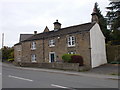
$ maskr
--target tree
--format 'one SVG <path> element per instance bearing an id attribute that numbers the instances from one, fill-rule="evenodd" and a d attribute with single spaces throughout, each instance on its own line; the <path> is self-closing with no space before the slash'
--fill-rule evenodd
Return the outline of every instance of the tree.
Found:
<path id="1" fill-rule="evenodd" d="M 100 27 L 103 33 L 106 38 L 106 44 L 110 39 L 110 32 L 111 31 L 107 30 L 107 21 L 101 13 L 99 6 L 98 8 L 98 3 L 96 1 L 94 8 L 97 14 L 99 22 Z"/>
<path id="2" fill-rule="evenodd" d="M 5 47 L 1 49 L 2 51 L 2 58 L 3 62 L 5 60 L 13 60 L 14 56 L 14 51 L 13 47 L 11 47 L 3 46 Z"/>
<path id="3" fill-rule="evenodd" d="M 114 30 L 119 28 L 120 26 L 120 22 L 119 24 L 120 20 L 120 1 L 116 2 L 114 1 L 110 1 L 109 7 L 107 7 L 108 11 L 106 16 L 107 18 L 107 23 L 110 27 L 110 30 Z"/>
<path id="4" fill-rule="evenodd" d="M 107 6 L 108 11 L 106 16 L 107 18 L 107 25 L 111 27 L 109 29 L 112 31 L 110 35 L 111 35 L 111 38 L 112 44 L 120 44 L 120 1 L 113 1 L 111 0 L 109 6 L 108 8 Z"/>

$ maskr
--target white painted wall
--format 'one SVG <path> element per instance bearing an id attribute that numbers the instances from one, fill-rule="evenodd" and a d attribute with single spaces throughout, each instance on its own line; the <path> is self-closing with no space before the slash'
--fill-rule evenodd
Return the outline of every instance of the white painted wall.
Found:
<path id="1" fill-rule="evenodd" d="M 101 30 L 100 29 L 99 25 L 96 23 L 92 28 L 90 31 L 90 37 L 91 51 L 91 60 L 92 68 L 99 66 L 103 64 L 107 63 L 106 55 L 105 42 L 105 38 Z"/>

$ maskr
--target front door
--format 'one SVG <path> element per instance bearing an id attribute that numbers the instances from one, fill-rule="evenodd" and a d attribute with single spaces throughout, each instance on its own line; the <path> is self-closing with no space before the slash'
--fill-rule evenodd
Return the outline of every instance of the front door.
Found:
<path id="1" fill-rule="evenodd" d="M 49 55 L 49 62 L 54 62 L 55 60 L 55 52 L 50 52 Z"/>

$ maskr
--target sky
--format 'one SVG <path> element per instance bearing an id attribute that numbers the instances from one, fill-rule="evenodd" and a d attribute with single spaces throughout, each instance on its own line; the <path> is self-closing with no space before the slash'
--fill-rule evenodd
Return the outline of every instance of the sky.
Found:
<path id="1" fill-rule="evenodd" d="M 2 46 L 2 33 L 4 33 L 4 46 L 8 46 L 10 47 L 15 46 L 13 45 L 19 42 L 20 33 L 21 34 L 33 34 L 35 30 L 36 31 L 39 33 L 43 32 L 43 31 L 47 25 L 49 29 L 49 30 L 53 30 L 54 27 L 53 24 L 56 20 L 57 19 L 62 24 L 61 28 L 66 27 L 89 22 L 91 21 L 91 14 L 93 10 L 94 4 L 96 1 L 98 4 L 102 14 L 105 16 L 107 11 L 105 7 L 107 7 L 109 4 L 109 0 L 0 0 L 0 49 Z"/>

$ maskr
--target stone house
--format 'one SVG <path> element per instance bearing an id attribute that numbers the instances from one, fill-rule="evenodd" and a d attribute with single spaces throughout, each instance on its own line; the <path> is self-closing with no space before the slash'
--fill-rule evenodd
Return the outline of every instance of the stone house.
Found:
<path id="1" fill-rule="evenodd" d="M 95 11 L 94 10 L 92 14 L 92 18 L 91 22 L 78 25 L 71 26 L 63 28 L 61 28 L 61 23 L 57 22 L 59 21 L 57 19 L 56 22 L 52 23 L 54 24 L 54 30 L 50 31 L 49 30 L 47 26 L 46 27 L 42 33 L 37 33 L 36 30 L 34 34 L 30 36 L 26 34 L 24 35 L 23 36 L 28 38 L 21 40 L 20 41 L 20 42 L 14 45 L 14 50 L 15 54 L 14 57 L 16 62 L 20 62 L 25 63 L 23 62 L 34 63 L 44 63 L 61 62 L 62 60 L 62 55 L 67 53 L 72 54 L 80 54 L 84 59 L 84 65 L 86 65 L 91 68 L 93 68 L 101 65 L 107 63 L 106 57 L 105 42 L 105 38 L 98 24 L 98 19 L 97 15 Z M 22 38 L 22 35 L 21 37 Z"/>

